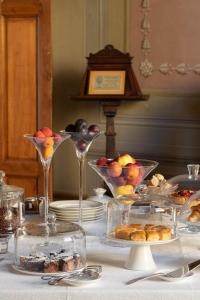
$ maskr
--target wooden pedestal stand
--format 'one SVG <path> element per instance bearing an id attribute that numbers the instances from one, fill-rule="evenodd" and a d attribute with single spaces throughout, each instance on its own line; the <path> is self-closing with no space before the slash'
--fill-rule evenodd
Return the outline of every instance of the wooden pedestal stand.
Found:
<path id="1" fill-rule="evenodd" d="M 84 75 L 79 96 L 74 97 L 74 99 L 81 100 L 89 100 L 92 102 L 97 101 L 101 102 L 106 120 L 106 157 L 112 158 L 116 155 L 115 138 L 116 135 L 114 127 L 114 119 L 117 113 L 117 109 L 122 101 L 136 101 L 147 100 L 149 96 L 142 94 L 131 65 L 132 57 L 127 53 L 123 53 L 115 48 L 111 45 L 107 45 L 105 48 L 94 54 L 91 54 L 87 57 L 88 65 Z"/>

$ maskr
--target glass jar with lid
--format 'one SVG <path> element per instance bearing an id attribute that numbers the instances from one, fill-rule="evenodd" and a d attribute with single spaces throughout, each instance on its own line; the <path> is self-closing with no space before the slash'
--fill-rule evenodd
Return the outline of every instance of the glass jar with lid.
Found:
<path id="1" fill-rule="evenodd" d="M 63 223 L 51 222 L 53 223 L 31 224 L 26 224 L 17 229 L 15 236 L 15 259 L 14 268 L 23 273 L 28 273 L 36 275 L 46 273 L 68 273 L 75 272 L 83 268 L 86 263 L 86 244 L 85 233 L 79 225 L 72 223 Z"/>
<path id="2" fill-rule="evenodd" d="M 18 226 L 22 223 L 23 219 L 23 205 L 24 193 L 24 189 L 19 187 L 8 185 L 4 183 L 5 172 L 0 170 L 0 253 L 5 253 L 7 250 L 7 244 L 8 238 L 11 234 L 15 232 Z"/>

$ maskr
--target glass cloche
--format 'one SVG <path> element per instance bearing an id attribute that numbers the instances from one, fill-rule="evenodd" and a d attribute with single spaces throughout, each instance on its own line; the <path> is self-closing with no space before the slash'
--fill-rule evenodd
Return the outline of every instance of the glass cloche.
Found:
<path id="1" fill-rule="evenodd" d="M 182 207 L 178 216 L 179 228 L 179 233 L 187 235 L 188 234 L 200 234 L 200 191 L 195 192 Z"/>
<path id="2" fill-rule="evenodd" d="M 5 253 L 7 252 L 8 242 L 9 236 L 15 232 L 18 226 L 22 223 L 23 219 L 23 205 L 24 193 L 24 189 L 19 187 L 8 185 L 4 183 L 5 172 L 1 170 L 0 171 L 0 253 Z"/>
<path id="3" fill-rule="evenodd" d="M 171 201 L 176 205 L 180 206 L 184 205 L 193 194 L 199 190 L 200 190 L 200 180 L 199 169 L 200 165 L 198 164 L 187 164 L 188 174 L 184 174 L 173 177 L 167 181 L 170 183 L 178 186 L 177 190 L 171 195 Z"/>
<path id="4" fill-rule="evenodd" d="M 46 223 L 41 224 L 27 224 L 18 229 L 15 235 L 15 259 L 14 268 L 23 273 L 37 274 L 50 273 L 70 273 L 82 269 L 86 263 L 86 240 L 84 231 L 79 225 L 72 223 Z"/>

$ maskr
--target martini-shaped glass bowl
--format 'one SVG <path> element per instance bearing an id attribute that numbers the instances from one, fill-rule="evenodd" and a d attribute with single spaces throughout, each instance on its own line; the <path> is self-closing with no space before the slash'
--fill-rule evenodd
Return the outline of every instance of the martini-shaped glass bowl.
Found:
<path id="1" fill-rule="evenodd" d="M 48 196 L 49 176 L 49 171 L 52 159 L 55 152 L 58 147 L 65 139 L 69 138 L 69 135 L 65 133 L 55 134 L 54 132 L 54 136 L 48 137 L 36 137 L 33 135 L 29 134 L 25 134 L 24 137 L 30 141 L 31 141 L 33 145 L 34 145 L 38 152 L 41 164 L 42 164 L 44 176 L 44 200 L 45 198 L 44 205 L 44 222 L 47 223 L 48 213 Z"/>
<path id="2" fill-rule="evenodd" d="M 102 133 L 100 132 L 72 132 L 61 131 L 61 135 L 63 132 L 66 134 L 70 136 L 70 140 L 71 140 L 74 146 L 75 151 L 77 159 L 78 159 L 79 167 L 79 224 L 81 227 L 82 223 L 82 210 L 83 190 L 84 169 L 86 157 L 90 147 L 95 139 Z"/>
<path id="3" fill-rule="evenodd" d="M 108 159 L 106 165 L 99 165 L 97 160 L 93 160 L 89 162 L 90 167 L 103 179 L 109 188 L 114 198 L 114 200 L 118 202 L 123 206 L 121 218 L 121 223 L 128 223 L 129 217 L 130 208 L 133 203 L 137 198 L 137 194 L 135 192 L 137 188 L 148 175 L 148 174 L 158 166 L 158 162 L 156 161 L 144 159 L 136 159 L 136 162 L 133 164 L 128 164 L 127 166 L 121 167 L 116 161 L 112 159 Z"/>

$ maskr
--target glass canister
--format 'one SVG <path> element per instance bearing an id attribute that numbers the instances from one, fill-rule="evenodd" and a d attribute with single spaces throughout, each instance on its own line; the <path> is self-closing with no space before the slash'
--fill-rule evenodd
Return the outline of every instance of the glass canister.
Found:
<path id="1" fill-rule="evenodd" d="M 23 207 L 24 189 L 19 187 L 8 185 L 4 183 L 5 172 L 1 170 L 0 171 L 0 253 L 6 253 L 7 251 L 8 243 L 8 239 L 11 234 L 15 232 L 18 226 L 22 223 L 23 217 Z"/>
<path id="2" fill-rule="evenodd" d="M 23 273 L 28 273 L 37 275 L 40 273 L 69 273 L 77 271 L 83 268 L 86 263 L 86 243 L 85 232 L 79 225 L 72 223 L 63 223 L 51 222 L 53 223 L 31 224 L 26 224 L 17 229 L 15 236 L 15 263 L 14 268 Z"/>

